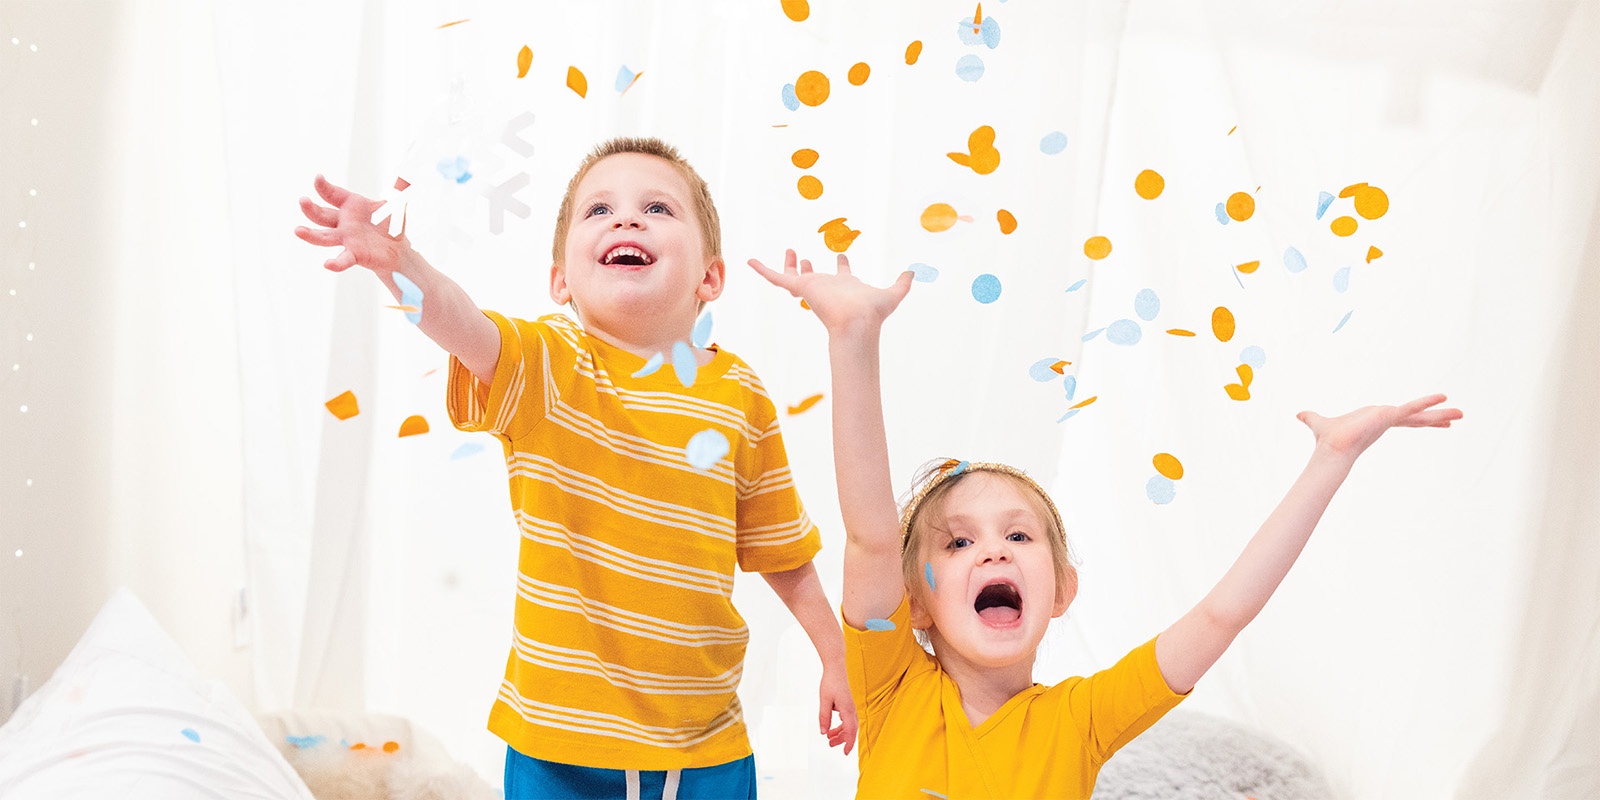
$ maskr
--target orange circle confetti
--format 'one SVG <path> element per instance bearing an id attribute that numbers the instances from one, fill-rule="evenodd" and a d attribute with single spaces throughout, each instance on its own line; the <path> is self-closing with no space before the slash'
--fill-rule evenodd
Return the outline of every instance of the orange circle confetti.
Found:
<path id="1" fill-rule="evenodd" d="M 1255 201 L 1249 194 L 1242 192 L 1236 192 L 1229 197 L 1226 203 L 1226 214 L 1235 221 L 1245 221 L 1251 218 L 1255 209 Z"/>
<path id="2" fill-rule="evenodd" d="M 1153 200 L 1160 196 L 1164 188 L 1164 178 L 1153 170 L 1147 169 L 1140 172 L 1136 178 L 1134 184 L 1136 192 L 1142 199 Z"/>
<path id="3" fill-rule="evenodd" d="M 397 751 L 400 749 L 400 745 L 394 741 L 389 741 L 384 744 L 382 748 L 385 752 L 392 753 Z"/>
<path id="4" fill-rule="evenodd" d="M 1152 458 L 1153 465 L 1160 474 L 1172 480 L 1178 480 L 1183 477 L 1184 471 L 1182 464 L 1176 457 L 1168 453 L 1158 453 Z"/>
<path id="5" fill-rule="evenodd" d="M 817 162 L 819 155 L 816 151 L 809 149 L 801 149 L 794 152 L 791 157 L 792 163 L 797 167 L 803 169 L 808 169 Z"/>
<path id="6" fill-rule="evenodd" d="M 814 70 L 803 73 L 797 80 L 795 84 L 795 92 L 798 99 L 806 105 L 814 107 L 823 103 L 829 96 L 830 87 L 828 79 L 823 73 Z"/>
<path id="7" fill-rule="evenodd" d="M 869 65 L 863 62 L 858 62 L 849 69 L 847 76 L 849 83 L 855 86 L 859 86 L 865 83 L 869 77 L 870 71 Z"/>
<path id="8" fill-rule="evenodd" d="M 908 65 L 914 65 L 917 61 L 920 55 L 922 48 L 922 42 L 919 40 L 915 40 L 908 45 L 905 52 L 905 63 Z"/>
<path id="9" fill-rule="evenodd" d="M 1342 237 L 1347 237 L 1356 232 L 1358 225 L 1354 218 L 1347 216 L 1341 216 L 1332 221 L 1329 229 L 1336 235 Z"/>
<path id="10" fill-rule="evenodd" d="M 1008 211 L 1004 209 L 1000 209 L 997 213 L 997 220 L 1002 234 L 1010 235 L 1017 227 L 1017 222 L 1014 216 Z"/>
<path id="11" fill-rule="evenodd" d="M 809 200 L 814 200 L 820 197 L 823 192 L 823 185 L 820 180 L 810 175 L 804 175 L 798 180 L 797 188 L 802 197 Z"/>
<path id="12" fill-rule="evenodd" d="M 823 234 L 825 245 L 831 250 L 837 253 L 844 253 L 861 231 L 851 229 L 847 224 L 847 218 L 838 218 L 825 223 L 819 227 L 818 232 Z"/>
<path id="13" fill-rule="evenodd" d="M 931 232 L 941 232 L 952 228 L 957 220 L 957 212 L 952 206 L 942 203 L 936 203 L 927 207 L 921 216 L 921 226 Z"/>
<path id="14" fill-rule="evenodd" d="M 1083 249 L 1086 256 L 1094 260 L 1100 260 L 1106 258 L 1110 253 L 1112 249 L 1112 245 L 1108 238 L 1101 236 L 1094 236 L 1085 241 Z"/>
<path id="15" fill-rule="evenodd" d="M 1374 220 L 1380 218 L 1388 211 L 1389 201 L 1387 194 L 1379 188 L 1363 183 L 1350 186 L 1341 192 L 1341 196 L 1352 196 L 1355 209 L 1359 215 L 1368 220 Z"/>
<path id="16" fill-rule="evenodd" d="M 800 22 L 805 21 L 809 16 L 809 3 L 805 0 L 781 0 L 782 9 L 786 16 L 793 21 Z"/>
<path id="17" fill-rule="evenodd" d="M 1220 342 L 1228 342 L 1235 335 L 1236 321 L 1231 311 L 1224 307 L 1218 307 L 1213 311 L 1212 320 L 1213 333 Z"/>

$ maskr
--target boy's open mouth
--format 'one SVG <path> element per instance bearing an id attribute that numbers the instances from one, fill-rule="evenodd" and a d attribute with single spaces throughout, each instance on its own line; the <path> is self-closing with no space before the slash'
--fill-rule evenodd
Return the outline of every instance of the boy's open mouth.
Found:
<path id="1" fill-rule="evenodd" d="M 1019 620 L 1022 602 L 1020 594 L 1013 584 L 1003 581 L 998 581 L 985 586 L 980 591 L 974 604 L 974 609 L 983 621 L 991 625 L 1001 626 L 1013 624 Z"/>
<path id="2" fill-rule="evenodd" d="M 654 257 L 643 249 L 633 245 L 620 245 L 614 247 L 603 256 L 601 263 L 608 266 L 648 266 L 654 262 Z"/>

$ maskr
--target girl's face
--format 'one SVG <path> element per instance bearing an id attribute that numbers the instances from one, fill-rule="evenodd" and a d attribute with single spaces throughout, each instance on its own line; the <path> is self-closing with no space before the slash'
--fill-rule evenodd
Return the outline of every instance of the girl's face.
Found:
<path id="1" fill-rule="evenodd" d="M 913 627 L 926 629 L 942 658 L 952 650 L 967 662 L 984 667 L 1008 666 L 1033 657 L 1051 619 L 1064 613 L 1074 596 L 1076 585 L 1058 587 L 1048 525 L 1023 488 L 1004 476 L 982 471 L 966 476 L 947 493 L 942 508 L 942 523 L 922 533 L 920 549 L 924 562 L 924 583 L 911 592 Z"/>

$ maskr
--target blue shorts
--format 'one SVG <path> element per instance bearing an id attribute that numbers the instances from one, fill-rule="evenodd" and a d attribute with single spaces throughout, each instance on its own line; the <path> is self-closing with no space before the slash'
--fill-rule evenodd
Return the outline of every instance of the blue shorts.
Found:
<path id="1" fill-rule="evenodd" d="M 504 779 L 506 800 L 685 800 L 756 800 L 756 782 L 753 756 L 716 766 L 665 771 L 624 770 L 575 766 L 536 759 L 522 754 L 508 746 Z"/>

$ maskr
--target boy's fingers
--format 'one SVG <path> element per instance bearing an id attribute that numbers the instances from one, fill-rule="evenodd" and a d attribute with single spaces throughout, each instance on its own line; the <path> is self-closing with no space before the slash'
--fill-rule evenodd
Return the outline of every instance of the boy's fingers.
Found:
<path id="1" fill-rule="evenodd" d="M 341 272 L 355 265 L 356 261 L 355 256 L 350 250 L 346 249 L 337 256 L 326 261 L 324 265 L 326 269 L 336 272 Z"/>
<path id="2" fill-rule="evenodd" d="M 792 249 L 786 249 L 784 265 L 785 272 L 794 272 L 796 269 L 796 252 Z"/>
<path id="3" fill-rule="evenodd" d="M 848 258 L 845 254 L 841 253 L 837 257 L 837 273 L 840 275 L 847 275 L 851 274 Z"/>
<path id="4" fill-rule="evenodd" d="M 313 229 L 302 226 L 295 228 L 294 232 L 298 238 L 317 246 L 334 246 L 340 243 L 338 236 L 332 231 L 325 229 Z"/>
<path id="5" fill-rule="evenodd" d="M 342 206 L 351 194 L 348 190 L 333 184 L 325 179 L 320 173 L 315 180 L 314 185 L 317 192 L 322 198 L 335 206 Z"/>
<path id="6" fill-rule="evenodd" d="M 298 204 L 304 215 L 311 221 L 323 227 L 336 227 L 338 220 L 338 212 L 334 209 L 327 208 L 314 203 L 306 197 L 301 197 Z"/>
<path id="7" fill-rule="evenodd" d="M 812 266 L 809 260 L 803 259 L 799 263 L 799 270 L 800 274 L 808 274 L 812 273 Z"/>

